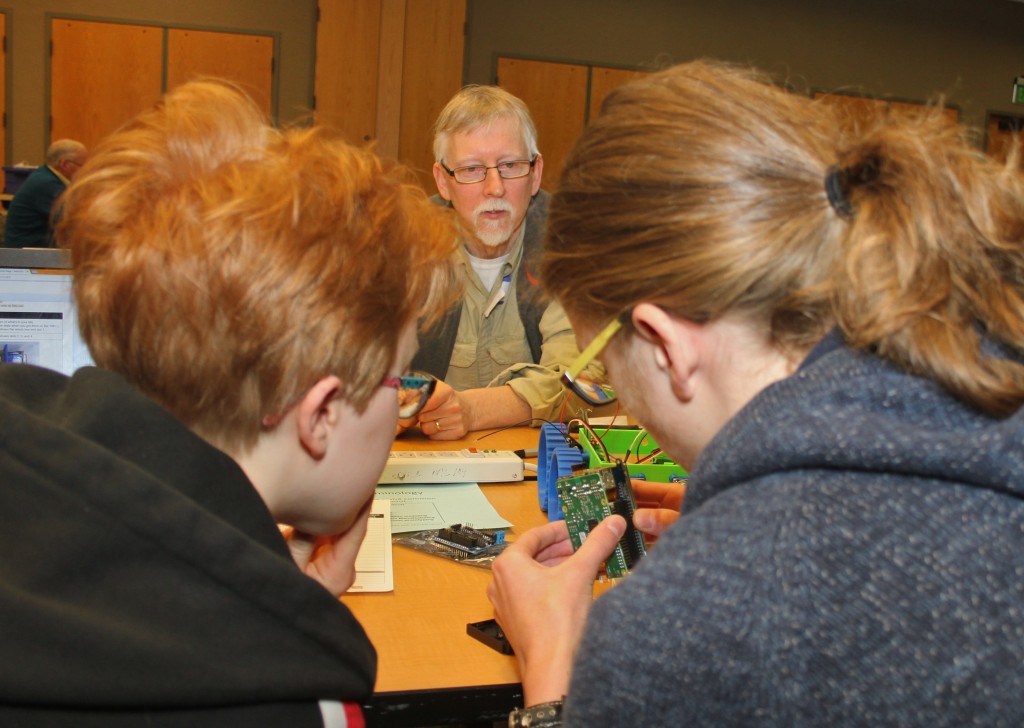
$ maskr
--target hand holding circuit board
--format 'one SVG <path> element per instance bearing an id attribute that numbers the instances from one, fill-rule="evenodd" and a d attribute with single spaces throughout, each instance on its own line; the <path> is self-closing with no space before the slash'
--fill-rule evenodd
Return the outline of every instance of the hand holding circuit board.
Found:
<path id="1" fill-rule="evenodd" d="M 610 515 L 617 514 L 625 519 L 627 528 L 615 549 L 604 564 L 604 575 L 611 579 L 622 578 L 646 553 L 644 538 L 641 532 L 634 527 L 633 516 L 636 510 L 636 503 L 626 466 L 621 462 L 611 466 L 580 471 L 557 481 L 556 488 L 574 550 L 578 550 L 594 527 Z"/>
<path id="2" fill-rule="evenodd" d="M 511 643 L 523 677 L 523 690 L 533 703 L 558 699 L 567 692 L 571 666 L 593 599 L 595 574 L 625 573 L 645 554 L 644 535 L 634 527 L 635 499 L 626 466 L 615 463 L 559 479 L 557 495 L 565 518 L 527 531 L 494 562 L 488 596 L 494 607 L 497 624 L 486 624 L 487 630 L 499 630 Z M 682 482 L 637 484 L 645 512 L 656 523 L 646 534 L 656 538 L 677 516 L 685 486 Z M 493 641 L 490 631 L 483 638 Z"/>
<path id="3" fill-rule="evenodd" d="M 581 547 L 575 551 L 564 520 L 553 521 L 527 531 L 508 546 L 492 565 L 492 580 L 486 589 L 498 623 L 514 649 L 522 677 L 524 695 L 529 695 L 532 703 L 558 699 L 567 692 L 571 667 L 593 600 L 594 576 L 625 534 L 626 521 L 618 515 L 611 515 L 592 529 Z"/>

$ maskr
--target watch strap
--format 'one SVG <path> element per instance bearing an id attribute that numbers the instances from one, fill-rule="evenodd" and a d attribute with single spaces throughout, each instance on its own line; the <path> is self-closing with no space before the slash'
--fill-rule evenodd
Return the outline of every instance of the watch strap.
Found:
<path id="1" fill-rule="evenodd" d="M 509 715 L 508 728 L 556 728 L 562 725 L 562 716 L 563 700 L 558 700 L 523 708 L 516 708 Z"/>

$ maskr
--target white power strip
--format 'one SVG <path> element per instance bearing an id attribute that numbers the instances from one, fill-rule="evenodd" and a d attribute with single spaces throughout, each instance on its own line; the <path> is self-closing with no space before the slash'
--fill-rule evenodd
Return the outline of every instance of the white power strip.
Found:
<path id="1" fill-rule="evenodd" d="M 523 481 L 523 460 L 511 451 L 469 448 L 457 451 L 392 451 L 379 480 L 380 484 L 411 483 L 427 484 L 434 483 L 493 482 Z"/>

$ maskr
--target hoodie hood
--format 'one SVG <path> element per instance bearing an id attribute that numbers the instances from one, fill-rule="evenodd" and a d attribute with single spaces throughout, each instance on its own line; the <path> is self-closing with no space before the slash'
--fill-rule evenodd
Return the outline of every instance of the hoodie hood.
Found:
<path id="1" fill-rule="evenodd" d="M 0 366 L 0 509 L 4 522 L 0 535 L 0 635 L 5 657 L 0 666 L 0 699 L 5 703 L 90 707 L 210 706 L 281 700 L 360 699 L 372 693 L 377 656 L 364 631 L 346 607 L 296 567 L 269 511 L 234 460 L 204 441 L 113 373 L 90 367 L 69 377 L 28 366 Z"/>

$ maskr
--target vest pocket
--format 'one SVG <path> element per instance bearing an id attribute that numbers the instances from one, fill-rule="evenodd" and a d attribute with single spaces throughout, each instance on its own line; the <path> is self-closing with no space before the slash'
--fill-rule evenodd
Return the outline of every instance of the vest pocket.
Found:
<path id="1" fill-rule="evenodd" d="M 476 346 L 469 344 L 462 344 L 456 343 L 453 349 L 450 362 L 450 367 L 463 368 L 467 368 L 474 365 L 476 358 Z"/>
<path id="2" fill-rule="evenodd" d="M 519 363 L 532 362 L 532 356 L 526 341 L 522 338 L 510 337 L 496 341 L 486 350 L 492 361 L 499 369 L 505 369 Z"/>

